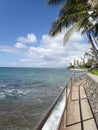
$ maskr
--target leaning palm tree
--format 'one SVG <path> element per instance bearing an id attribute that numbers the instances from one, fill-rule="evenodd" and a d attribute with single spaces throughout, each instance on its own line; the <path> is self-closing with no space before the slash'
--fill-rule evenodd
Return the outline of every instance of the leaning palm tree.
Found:
<path id="1" fill-rule="evenodd" d="M 80 30 L 82 28 L 83 31 L 81 32 L 86 32 L 87 35 L 89 39 L 93 49 L 94 55 L 95 53 L 96 60 L 98 63 L 97 59 L 98 61 L 98 51 L 96 47 L 93 42 L 91 35 L 92 31 L 93 30 L 98 33 L 98 31 L 96 31 L 96 29 L 93 25 L 91 21 L 89 20 L 90 16 L 93 20 L 94 19 L 96 18 L 96 14 L 97 14 L 95 10 L 91 13 L 87 12 L 92 8 L 90 7 L 92 6 L 88 5 L 87 0 L 65 0 L 67 1 L 63 0 L 48 0 L 47 3 L 48 5 L 52 4 L 50 5 L 55 5 L 61 3 L 61 4 L 63 3 L 62 7 L 59 13 L 59 17 L 54 21 L 50 31 L 50 35 L 53 36 L 57 34 L 59 31 L 60 33 L 62 29 L 66 27 L 66 28 L 71 27 L 68 31 L 69 32 L 65 33 L 64 40 L 65 43 L 69 38 L 70 34 L 75 30 Z M 95 36 L 95 33 L 94 34 Z"/>
<path id="2" fill-rule="evenodd" d="M 68 11 L 65 13 L 68 13 L 70 11 L 71 14 L 71 9 L 73 13 L 71 16 L 74 15 L 75 12 L 75 15 L 77 11 L 81 10 L 82 14 L 83 12 L 87 15 L 85 15 L 87 18 L 88 20 L 90 16 L 91 19 L 92 17 L 92 23 L 96 21 L 96 23 L 94 25 L 90 23 L 88 24 L 90 27 L 90 31 L 92 28 L 92 32 L 94 37 L 97 36 L 98 36 L 98 0 L 73 0 L 75 1 L 71 0 L 47 0 L 47 4 L 50 5 L 54 5 L 54 6 L 58 4 L 69 5 L 69 7 L 72 2 L 74 4 L 72 8 L 68 9 Z M 67 10 L 67 8 L 65 5 L 61 10 L 60 12 L 64 12 L 64 8 L 66 8 Z M 59 19 L 61 16 L 60 16 L 61 14 L 65 16 L 67 14 L 62 13 L 60 13 L 59 15 Z M 79 14 L 78 16 L 80 15 L 79 19 L 77 20 L 81 19 L 80 16 L 81 18 L 81 13 L 77 13 Z M 70 25 L 70 22 L 67 20 L 68 21 L 66 25 L 67 28 L 67 24 Z M 76 10 L 74 13 L 73 11 L 74 8 L 76 8 Z M 87 12 L 89 11 L 93 12 L 90 14 Z M 60 22 L 61 19 L 57 21 L 58 22 Z M 84 16 L 82 17 L 84 20 Z M 57 30 L 60 31 L 60 30 L 61 29 Z M 65 17 L 64 19 L 66 20 Z M 63 23 L 65 22 L 64 20 Z M 71 19 L 73 20 L 73 18 Z M 62 25 L 61 26 L 62 28 Z"/>
<path id="3" fill-rule="evenodd" d="M 94 32 L 95 36 L 98 36 L 98 0 L 88 0 L 88 5 L 89 5 L 92 12 L 92 17 L 95 22 L 96 19 L 96 22 L 94 26 L 93 27 Z"/>

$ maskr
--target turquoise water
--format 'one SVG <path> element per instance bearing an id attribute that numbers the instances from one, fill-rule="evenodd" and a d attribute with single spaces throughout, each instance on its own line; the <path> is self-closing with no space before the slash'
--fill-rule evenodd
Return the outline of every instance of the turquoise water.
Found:
<path id="1" fill-rule="evenodd" d="M 0 68 L 0 130 L 33 130 L 34 127 L 43 115 L 47 110 L 50 105 L 61 90 L 65 85 L 68 79 L 73 72 L 72 71 L 68 71 L 64 69 L 56 69 L 36 68 Z"/>

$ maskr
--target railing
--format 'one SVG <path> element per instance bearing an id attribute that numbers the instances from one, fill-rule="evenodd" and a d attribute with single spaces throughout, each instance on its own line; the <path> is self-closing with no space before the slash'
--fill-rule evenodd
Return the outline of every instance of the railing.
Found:
<path id="1" fill-rule="evenodd" d="M 85 71 L 80 71 L 82 72 L 77 72 L 73 73 L 69 79 L 68 80 L 65 86 L 56 98 L 47 111 L 43 117 L 39 122 L 35 128 L 34 130 L 51 130 L 49 129 L 53 130 L 56 129 L 54 130 L 58 130 L 60 126 L 63 114 L 66 107 L 67 107 L 68 97 L 71 91 L 72 85 L 76 82 L 78 82 L 76 81 L 85 77 Z M 56 113 L 56 114 L 59 113 L 59 112 L 57 112 L 57 107 L 60 112 L 60 113 L 60 114 L 56 115 L 56 117 L 55 115 L 54 113 Z M 51 115 L 54 115 L 55 117 L 54 118 L 57 120 L 53 121 L 49 121 L 53 119 L 53 116 Z M 57 123 L 54 123 L 55 122 Z"/>

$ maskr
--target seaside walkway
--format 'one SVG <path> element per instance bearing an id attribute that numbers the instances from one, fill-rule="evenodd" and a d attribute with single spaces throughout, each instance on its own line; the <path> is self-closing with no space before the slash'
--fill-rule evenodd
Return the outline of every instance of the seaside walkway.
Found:
<path id="1" fill-rule="evenodd" d="M 86 81 L 84 80 L 80 80 L 73 85 L 72 86 L 70 94 L 68 98 L 68 99 L 65 111 L 64 112 L 60 127 L 60 129 L 58 130 L 98 130 L 95 118 L 91 107 L 88 99 L 87 96 L 85 89 Z"/>

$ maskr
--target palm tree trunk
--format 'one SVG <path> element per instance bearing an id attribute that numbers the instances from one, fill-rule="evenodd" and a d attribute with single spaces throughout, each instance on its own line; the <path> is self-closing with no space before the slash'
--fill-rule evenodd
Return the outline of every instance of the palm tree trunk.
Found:
<path id="1" fill-rule="evenodd" d="M 98 62 L 98 51 L 95 46 L 92 40 L 89 30 L 86 28 L 85 27 L 85 31 L 92 46 L 93 52 L 95 56 L 96 62 L 97 64 Z"/>
<path id="2" fill-rule="evenodd" d="M 95 38 L 95 35 L 93 30 L 92 32 L 93 38 L 98 49 L 98 44 Z"/>

